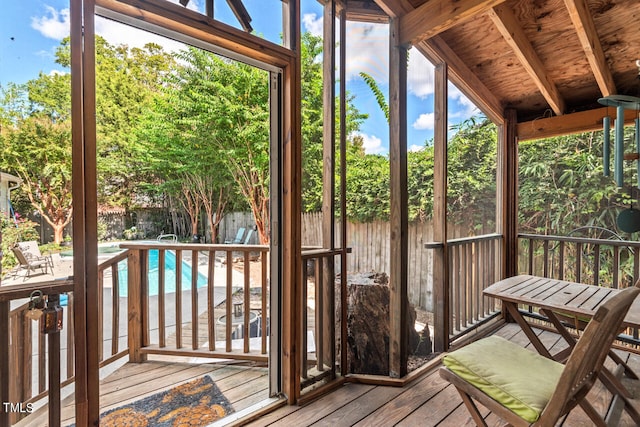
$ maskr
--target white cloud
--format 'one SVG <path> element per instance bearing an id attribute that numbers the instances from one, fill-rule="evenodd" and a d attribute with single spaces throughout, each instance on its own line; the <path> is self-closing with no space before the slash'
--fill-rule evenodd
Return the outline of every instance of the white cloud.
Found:
<path id="1" fill-rule="evenodd" d="M 480 113 L 480 110 L 457 88 L 452 84 L 450 84 L 448 89 L 449 93 L 449 99 L 456 101 L 456 107 L 462 107 L 455 110 L 457 111 L 450 111 L 452 110 L 451 106 L 450 108 L 449 118 L 459 118 L 463 120 L 467 119 L 471 117 Z"/>
<path id="2" fill-rule="evenodd" d="M 383 85 L 388 83 L 388 56 L 389 52 L 388 43 L 389 39 L 388 30 L 388 25 L 357 22 L 348 22 L 346 30 L 346 53 L 347 61 L 345 73 L 347 81 L 352 79 L 358 77 L 360 72 L 364 72 L 372 76 L 378 83 Z"/>
<path id="3" fill-rule="evenodd" d="M 419 98 L 423 99 L 434 92 L 434 67 L 421 53 L 416 50 L 411 50 L 409 53 L 409 58 L 407 76 L 407 86 L 408 92 L 413 94 Z"/>
<path id="4" fill-rule="evenodd" d="M 302 22 L 305 29 L 312 34 L 316 36 L 323 36 L 323 16 L 318 16 L 314 13 L 309 14 L 304 14 L 302 18 Z"/>
<path id="5" fill-rule="evenodd" d="M 380 154 L 384 153 L 388 150 L 382 146 L 382 140 L 374 135 L 369 135 L 359 132 L 354 133 L 361 137 L 363 141 L 363 147 L 366 154 Z"/>
<path id="6" fill-rule="evenodd" d="M 413 128 L 417 130 L 434 130 L 434 123 L 435 113 L 425 113 L 420 115 L 412 125 Z"/>
<path id="7" fill-rule="evenodd" d="M 100 17 L 96 16 L 95 22 L 96 34 L 103 36 L 111 45 L 126 45 L 130 47 L 142 47 L 146 44 L 151 42 L 159 44 L 167 51 L 174 51 L 185 48 L 184 45 L 173 40 L 162 37 L 155 34 L 137 29 L 133 27 Z M 58 11 L 54 7 L 46 6 L 46 15 L 31 18 L 31 24 L 32 28 L 39 32 L 44 36 L 52 39 L 61 40 L 70 34 L 70 14 L 69 9 L 62 9 Z M 188 9 L 197 9 L 197 2 L 192 0 L 188 5 Z M 176 4 L 179 0 L 172 0 Z"/>
<path id="8" fill-rule="evenodd" d="M 411 152 L 416 152 L 421 151 L 425 148 L 424 145 L 421 145 L 413 144 L 408 147 L 408 151 Z"/>
<path id="9" fill-rule="evenodd" d="M 44 16 L 31 18 L 31 27 L 42 34 L 44 37 L 60 40 L 69 35 L 70 27 L 70 10 L 67 8 L 58 11 L 54 8 L 50 6 L 45 6 L 47 12 Z"/>

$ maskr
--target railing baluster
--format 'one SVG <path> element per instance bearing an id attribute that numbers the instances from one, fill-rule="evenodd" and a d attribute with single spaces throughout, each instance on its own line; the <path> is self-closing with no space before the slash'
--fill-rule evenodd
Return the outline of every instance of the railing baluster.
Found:
<path id="1" fill-rule="evenodd" d="M 576 246 L 576 282 L 580 283 L 582 280 L 582 254 L 583 246 L 581 242 L 578 242 Z"/>
<path id="2" fill-rule="evenodd" d="M 543 243 L 543 276 L 545 277 L 549 277 L 549 243 L 546 239 Z"/>
<path id="3" fill-rule="evenodd" d="M 175 284 L 175 308 L 176 347 L 178 349 L 182 348 L 182 275 L 182 249 L 176 249 L 175 254 L 176 259 Z"/>
<path id="4" fill-rule="evenodd" d="M 617 289 L 620 287 L 619 284 L 619 247 L 615 246 L 613 248 L 613 280 L 612 287 Z"/>
<path id="5" fill-rule="evenodd" d="M 166 347 L 166 334 L 165 327 L 166 329 L 165 316 L 165 292 L 166 270 L 166 253 L 164 249 L 158 249 L 158 296 L 157 294 L 158 301 L 158 323 L 159 343 L 159 347 L 163 348 Z"/>
<path id="6" fill-rule="evenodd" d="M 97 331 L 98 351 L 98 360 L 103 362 L 104 358 L 104 306 L 103 302 L 104 300 L 103 296 L 104 292 L 104 278 L 103 274 L 97 274 L 98 281 L 97 285 L 98 289 L 98 305 L 97 309 L 98 325 Z"/>
<path id="7" fill-rule="evenodd" d="M 268 334 L 267 330 L 269 319 L 268 301 L 267 299 L 268 295 L 267 282 L 267 271 L 268 261 L 267 252 L 262 252 L 261 255 L 262 270 L 261 273 L 261 296 L 262 300 L 261 307 L 261 325 L 262 331 L 261 335 L 262 339 L 261 353 L 266 355 L 267 351 L 267 342 Z"/>
<path id="8" fill-rule="evenodd" d="M 300 372 L 301 378 L 305 379 L 308 378 L 308 369 L 307 362 L 308 356 L 307 352 L 308 344 L 307 339 L 308 317 L 307 292 L 308 292 L 308 269 L 306 261 L 302 261 L 302 272 L 304 284 L 303 284 L 301 292 L 300 302 L 302 313 L 302 323 L 300 333 L 301 346 L 300 357 Z"/>
<path id="9" fill-rule="evenodd" d="M 315 326 L 316 346 L 317 368 L 320 372 L 324 370 L 324 339 L 325 335 L 324 331 L 325 327 L 324 316 L 325 309 L 324 304 L 324 296 L 322 291 L 323 283 L 323 271 L 324 267 L 323 258 L 316 258 L 314 261 L 315 285 L 315 302 L 316 300 L 315 315 L 316 322 Z M 328 321 L 327 323 L 328 327 L 333 327 Z M 306 352 L 308 348 L 304 348 L 303 351 Z M 307 264 L 303 260 L 303 264 Z"/>
<path id="10" fill-rule="evenodd" d="M 192 350 L 197 350 L 199 347 L 199 333 L 198 298 L 198 291 L 197 287 L 198 275 L 199 251 L 195 250 L 192 250 L 191 263 L 191 301 L 192 345 Z"/>
<path id="11" fill-rule="evenodd" d="M 530 275 L 534 275 L 534 241 L 533 239 L 529 239 L 529 254 L 528 252 L 529 260 L 529 268 L 528 272 Z"/>
<path id="12" fill-rule="evenodd" d="M 453 265 L 454 274 L 449 276 L 453 281 L 451 286 L 454 286 L 455 316 L 455 331 L 461 330 L 461 318 L 463 314 L 462 311 L 463 304 L 461 304 L 461 287 L 465 285 L 464 281 L 466 277 L 460 275 L 461 250 L 461 246 L 457 246 L 450 251 L 450 257 L 453 257 Z"/>
<path id="13" fill-rule="evenodd" d="M 244 311 L 243 333 L 244 343 L 244 352 L 249 354 L 250 348 L 249 342 L 250 338 L 250 316 L 251 312 L 250 295 L 250 271 L 251 267 L 250 262 L 250 252 L 245 250 L 244 255 Z"/>
<path id="14" fill-rule="evenodd" d="M 208 347 L 210 351 L 215 351 L 216 348 L 215 343 L 216 338 L 215 325 L 216 320 L 214 313 L 215 309 L 214 292 L 215 254 L 215 250 L 210 250 L 208 253 L 208 269 L 207 292 L 207 304 L 209 316 L 208 317 Z"/>
<path id="15" fill-rule="evenodd" d="M 594 278 L 594 284 L 595 286 L 599 286 L 600 280 L 599 281 L 600 265 L 600 245 L 596 244 L 594 248 L 594 270 L 593 274 Z"/>
<path id="16" fill-rule="evenodd" d="M 558 270 L 559 268 L 558 277 L 561 281 L 562 280 L 564 279 L 565 267 L 564 268 L 565 247 L 565 242 L 561 241 L 559 244 L 559 263 Z"/>
<path id="17" fill-rule="evenodd" d="M 66 318 L 67 322 L 67 373 L 66 378 L 67 380 L 71 378 L 75 375 L 75 340 L 74 329 L 75 329 L 73 312 L 74 314 L 74 302 L 73 293 L 67 293 L 67 314 Z M 115 337 L 117 342 L 119 328 L 118 327 L 119 323 L 116 322 L 113 328 Z M 116 349 L 113 354 L 117 353 L 117 346 Z M 117 311 L 113 312 L 117 314 Z"/>
<path id="18" fill-rule="evenodd" d="M 120 313 L 119 288 L 120 284 L 118 270 L 118 263 L 111 264 L 112 286 L 112 347 L 111 354 L 112 356 L 118 353 L 119 349 L 119 337 Z M 68 304 L 69 305 L 72 297 L 69 297 Z M 101 276 L 100 272 L 98 276 Z M 69 316 L 71 319 L 73 316 Z"/>
<path id="19" fill-rule="evenodd" d="M 232 330 L 232 309 L 233 301 L 232 288 L 233 284 L 232 282 L 233 278 L 232 274 L 233 252 L 232 250 L 227 250 L 226 255 L 227 262 L 226 265 L 227 272 L 226 291 L 226 302 L 225 325 L 226 335 L 225 333 L 226 347 L 225 346 L 226 352 L 231 352 L 232 348 L 231 338 Z"/>

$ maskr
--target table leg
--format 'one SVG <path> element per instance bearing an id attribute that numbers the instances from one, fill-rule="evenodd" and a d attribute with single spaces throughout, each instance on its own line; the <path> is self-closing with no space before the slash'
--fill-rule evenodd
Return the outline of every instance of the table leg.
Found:
<path id="1" fill-rule="evenodd" d="M 550 359 L 554 359 L 553 358 L 548 350 L 540 340 L 536 333 L 532 329 L 529 323 L 524 319 L 522 315 L 518 309 L 516 304 L 509 302 L 503 301 L 503 305 L 506 307 L 512 317 L 514 318 L 539 354 Z"/>

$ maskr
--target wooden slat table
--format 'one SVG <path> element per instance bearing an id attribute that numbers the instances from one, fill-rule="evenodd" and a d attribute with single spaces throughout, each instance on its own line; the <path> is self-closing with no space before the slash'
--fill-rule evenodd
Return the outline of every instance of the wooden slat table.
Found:
<path id="1" fill-rule="evenodd" d="M 559 361 L 565 361 L 575 345 L 575 337 L 565 327 L 558 316 L 563 315 L 587 321 L 592 318 L 599 306 L 621 290 L 528 275 L 519 275 L 499 281 L 484 290 L 484 295 L 501 300 L 504 307 L 513 318 L 520 326 L 537 351 L 546 357 Z M 522 304 L 537 307 L 542 315 L 546 317 L 569 344 L 569 348 L 556 354 L 552 355 L 539 338 L 517 307 Z M 607 370 L 603 369 L 599 378 L 614 395 L 619 394 L 630 399 L 630 394 L 617 377 Z M 624 327 L 640 328 L 640 297 L 634 301 L 623 322 Z M 609 355 L 616 363 L 624 368 L 624 372 L 629 378 L 639 379 L 624 361 L 620 359 L 616 353 L 610 350 Z"/>

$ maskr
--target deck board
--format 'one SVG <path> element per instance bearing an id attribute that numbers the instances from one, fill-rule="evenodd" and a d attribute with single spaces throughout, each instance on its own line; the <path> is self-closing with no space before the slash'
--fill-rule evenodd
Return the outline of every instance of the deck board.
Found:
<path id="1" fill-rule="evenodd" d="M 441 379 L 436 368 L 421 378 L 416 380 L 402 388 L 347 383 L 330 394 L 303 406 L 285 406 L 247 425 L 250 426 L 315 426 L 339 427 L 348 426 L 374 426 L 378 427 L 395 426 L 409 427 L 416 426 L 449 426 L 462 427 L 475 425 L 454 387 Z M 611 395 L 598 380 L 587 398 L 593 404 L 598 412 L 605 413 L 611 399 Z M 495 333 L 535 351 L 517 324 L 506 324 Z M 554 352 L 563 349 L 567 345 L 558 334 L 537 329 L 535 330 L 545 344 L 551 346 Z M 579 406 L 571 412 L 564 424 L 565 427 L 581 427 L 592 424 Z M 485 408 L 478 405 L 489 427 L 503 427 L 507 424 Z M 624 353 L 633 370 L 640 373 L 640 355 Z M 630 427 L 635 425 L 627 414 L 623 412 L 620 427 Z M 638 394 L 640 394 L 640 382 L 638 382 Z"/>
<path id="2" fill-rule="evenodd" d="M 102 412 L 119 407 L 200 377 L 204 375 L 209 375 L 237 412 L 241 411 L 255 404 L 268 398 L 269 388 L 267 368 L 240 366 L 234 365 L 173 362 L 169 361 L 150 361 L 139 364 L 128 363 L 101 381 L 100 390 L 100 411 Z M 16 425 L 20 427 L 31 426 L 48 426 L 46 406 L 32 414 Z M 63 400 L 61 421 L 63 426 L 73 424 L 75 416 L 75 403 L 72 395 Z"/>
<path id="3" fill-rule="evenodd" d="M 237 422 L 233 425 L 314 427 L 373 426 L 379 427 L 392 426 L 449 426 L 462 427 L 475 425 L 454 387 L 445 382 L 435 369 L 403 387 L 395 387 L 348 383 L 304 406 L 284 406 L 248 424 Z M 101 411 L 116 407 L 206 374 L 211 376 L 238 413 L 268 398 L 268 373 L 266 368 L 247 366 L 182 363 L 167 361 L 150 361 L 139 364 L 126 364 L 101 381 Z M 611 399 L 609 392 L 598 381 L 587 398 L 600 413 L 604 413 Z M 505 324 L 496 334 L 533 350 L 526 337 L 516 324 Z M 537 333 L 545 344 L 553 347 L 554 353 L 567 345 L 557 334 L 536 329 Z M 592 425 L 580 407 L 573 410 L 564 423 L 566 427 Z M 64 426 L 73 421 L 74 409 L 72 397 L 66 399 L 62 410 Z M 39 415 L 35 413 L 19 424 L 21 426 L 46 426 L 46 413 Z M 503 421 L 479 405 L 489 427 L 502 427 L 506 425 Z M 640 355 L 619 351 L 635 372 L 640 372 Z M 629 416 L 623 412 L 620 427 L 634 426 Z M 640 396 L 640 380 L 635 385 L 634 391 Z M 605 362 L 610 366 L 612 361 Z"/>

